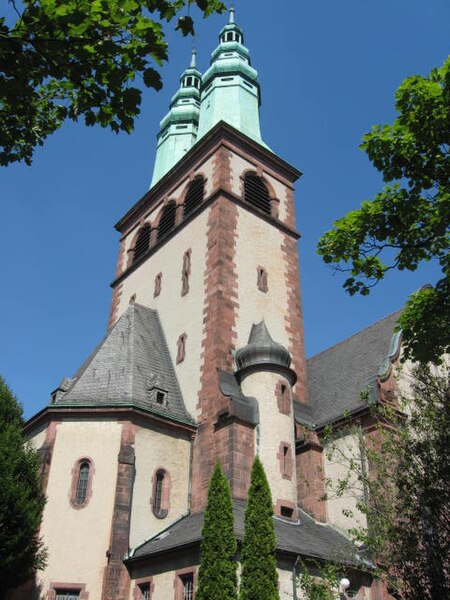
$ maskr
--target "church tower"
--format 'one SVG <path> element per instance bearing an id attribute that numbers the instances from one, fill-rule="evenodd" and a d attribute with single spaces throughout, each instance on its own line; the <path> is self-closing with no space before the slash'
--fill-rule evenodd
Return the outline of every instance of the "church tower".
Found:
<path id="1" fill-rule="evenodd" d="M 232 9 L 229 22 L 219 34 L 219 45 L 212 54 L 211 64 L 200 80 L 194 61 L 181 78 L 181 88 L 172 99 L 169 113 L 161 122 L 152 188 L 116 225 L 122 237 L 111 311 L 110 328 L 133 302 L 154 308 L 161 318 L 186 407 L 197 423 L 192 466 L 192 511 L 204 509 L 210 474 L 217 459 L 221 460 L 235 498 L 246 499 L 253 456 L 258 452 L 264 458 L 278 512 L 295 514 L 295 448 L 292 401 L 306 402 L 305 365 L 294 204 L 293 185 L 300 173 L 267 148 L 261 137 L 259 121 L 260 90 L 256 71 L 250 64 L 250 52 L 243 44 L 243 32 L 235 23 Z"/>
<path id="2" fill-rule="evenodd" d="M 26 432 L 40 452 L 48 500 L 40 532 L 49 550 L 48 568 L 38 573 L 35 589 L 15 598 L 43 595 L 50 600 L 194 600 L 202 523 L 209 480 L 216 461 L 220 462 L 232 489 L 238 538 L 242 538 L 244 513 L 254 456 L 260 456 L 272 491 L 279 556 L 280 592 L 287 598 L 297 598 L 292 576 L 299 556 L 315 556 L 319 546 L 326 558 L 348 541 L 341 535 L 300 512 L 305 505 L 314 514 L 322 484 L 316 480 L 322 458 L 320 443 L 296 453 L 296 415 L 312 414 L 308 404 L 293 185 L 301 173 L 269 149 L 261 135 L 259 117 L 261 90 L 244 38 L 231 10 L 228 24 L 222 29 L 208 69 L 202 74 L 197 68 L 195 52 L 159 128 L 151 187 L 116 224 L 120 242 L 106 336 L 73 377 L 65 377 L 52 394 L 50 405 L 27 422 Z M 298 465 L 314 482 L 314 497 L 303 490 Z M 321 509 L 315 517 L 326 521 L 326 511 Z"/>

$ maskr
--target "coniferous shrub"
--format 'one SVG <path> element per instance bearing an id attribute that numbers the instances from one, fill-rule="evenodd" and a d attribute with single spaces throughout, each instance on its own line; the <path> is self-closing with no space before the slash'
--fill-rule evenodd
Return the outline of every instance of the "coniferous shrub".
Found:
<path id="1" fill-rule="evenodd" d="M 209 485 L 207 506 L 205 512 L 204 524 L 202 532 L 201 555 L 196 600 L 237 600 L 237 565 L 236 560 L 237 544 L 233 529 L 234 519 L 231 492 L 227 481 L 218 462 L 213 472 Z"/>
<path id="2" fill-rule="evenodd" d="M 242 574 L 240 593 L 240 600 L 279 600 L 278 583 L 278 574 L 276 568 L 276 542 L 274 528 L 272 500 L 270 489 L 261 460 L 256 456 L 253 466 L 247 507 L 245 514 L 245 529 L 241 554 Z"/>
<path id="3" fill-rule="evenodd" d="M 40 462 L 37 452 L 29 446 L 25 445 L 22 432 L 23 420 L 21 406 L 1 376 L 0 379 L 0 553 L 0 598 L 3 598 L 9 588 L 15 587 L 33 576 L 35 570 L 45 566 L 46 552 L 37 534 L 41 522 L 43 509 L 45 504 L 45 496 L 42 489 L 40 473 Z"/>

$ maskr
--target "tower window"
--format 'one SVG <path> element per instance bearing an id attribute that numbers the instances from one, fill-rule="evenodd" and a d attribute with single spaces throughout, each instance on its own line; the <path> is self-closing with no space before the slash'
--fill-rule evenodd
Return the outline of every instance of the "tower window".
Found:
<path id="1" fill-rule="evenodd" d="M 75 499 L 75 503 L 78 505 L 84 504 L 86 500 L 88 480 L 89 478 L 89 469 L 90 467 L 88 462 L 84 462 L 80 465 L 78 481 Z"/>
<path id="2" fill-rule="evenodd" d="M 193 573 L 189 573 L 181 576 L 182 590 L 183 591 L 182 600 L 194 600 L 194 580 Z"/>
<path id="3" fill-rule="evenodd" d="M 226 37 L 227 41 L 233 41 L 233 32 L 228 32 Z"/>
<path id="4" fill-rule="evenodd" d="M 56 600 L 76 600 L 80 598 L 80 594 L 79 591 L 73 590 L 56 590 L 56 597 L 55 595 Z"/>
<path id="5" fill-rule="evenodd" d="M 162 281 L 162 271 L 155 276 L 154 292 L 154 296 L 155 298 L 160 295 L 161 291 Z"/>
<path id="6" fill-rule="evenodd" d="M 186 352 L 186 344 L 187 334 L 183 333 L 185 334 L 180 335 L 177 344 L 177 354 L 176 363 L 178 364 L 184 361 Z"/>
<path id="7" fill-rule="evenodd" d="M 262 179 L 256 175 L 251 173 L 246 173 L 244 180 L 244 200 L 267 214 L 271 214 L 271 205 L 269 193 L 267 187 Z"/>
<path id="8" fill-rule="evenodd" d="M 83 508 L 88 505 L 92 492 L 92 486 L 93 466 L 90 459 L 86 458 L 82 458 L 81 460 L 77 461 L 72 470 L 72 482 L 69 496 L 70 502 L 73 507 L 78 509 Z"/>
<path id="9" fill-rule="evenodd" d="M 140 600 L 150 600 L 151 596 L 150 595 L 150 583 L 146 583 L 139 585 L 139 591 L 140 595 L 139 596 Z"/>
<path id="10" fill-rule="evenodd" d="M 279 449 L 278 456 L 280 467 L 280 472 L 283 479 L 292 479 L 293 471 L 293 463 L 291 445 L 285 442 L 281 442 Z"/>
<path id="11" fill-rule="evenodd" d="M 277 399 L 278 408 L 280 413 L 288 415 L 291 413 L 291 402 L 290 391 L 287 385 L 281 381 L 279 381 L 276 386 L 275 390 L 275 394 Z"/>
<path id="12" fill-rule="evenodd" d="M 186 295 L 189 291 L 189 278 L 191 270 L 191 248 L 185 252 L 183 256 L 182 275 L 182 287 L 181 294 L 182 296 Z"/>
<path id="13" fill-rule="evenodd" d="M 268 289 L 268 274 L 265 268 L 260 266 L 258 266 L 257 271 L 257 286 L 259 290 L 265 293 L 267 293 Z"/>
<path id="14" fill-rule="evenodd" d="M 204 196 L 204 190 L 205 182 L 204 178 L 200 176 L 195 178 L 190 185 L 185 197 L 184 204 L 184 217 L 188 216 L 194 209 L 202 203 Z"/>
<path id="15" fill-rule="evenodd" d="M 139 232 L 135 245 L 133 259 L 133 263 L 137 261 L 147 250 L 149 248 L 150 242 L 151 227 L 147 224 L 142 227 Z"/>
<path id="16" fill-rule="evenodd" d="M 164 207 L 159 223 L 158 232 L 158 240 L 162 239 L 166 235 L 174 228 L 175 224 L 175 220 L 176 206 L 175 202 L 171 202 Z"/>
<path id="17" fill-rule="evenodd" d="M 152 504 L 153 512 L 157 518 L 164 518 L 167 516 L 169 507 L 169 493 L 170 485 L 168 472 L 163 469 L 158 469 L 155 474 L 153 480 L 153 495 Z"/>
<path id="18" fill-rule="evenodd" d="M 293 515 L 293 508 L 286 506 L 281 506 L 280 511 L 280 516 L 281 516 L 288 519 L 292 519 Z"/>

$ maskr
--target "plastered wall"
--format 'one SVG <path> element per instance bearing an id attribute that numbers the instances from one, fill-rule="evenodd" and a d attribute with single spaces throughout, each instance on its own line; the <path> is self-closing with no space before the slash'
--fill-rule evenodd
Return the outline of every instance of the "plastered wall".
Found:
<path id="1" fill-rule="evenodd" d="M 188 511 L 188 498 L 190 441 L 176 434 L 154 428 L 137 428 L 135 436 L 135 478 L 132 505 L 130 535 L 130 547 L 132 548 L 140 544 L 149 537 L 167 526 Z M 152 492 L 152 477 L 158 468 L 168 471 L 170 476 L 170 502 L 168 515 L 163 519 L 158 519 L 153 513 L 151 500 Z"/>
<path id="2" fill-rule="evenodd" d="M 361 459 L 360 455 L 358 435 L 352 433 L 344 436 L 325 446 L 324 451 L 324 476 L 330 483 L 327 490 L 327 510 L 329 523 L 345 533 L 356 526 L 367 527 L 366 518 L 357 508 L 356 503 L 363 493 L 362 485 L 357 481 L 356 475 L 351 474 L 346 489 L 341 497 L 337 497 L 336 490 L 340 482 L 347 478 L 349 472 L 350 460 L 359 463 Z M 343 514 L 343 510 L 352 512 L 354 516 L 347 516 Z"/>
<path id="3" fill-rule="evenodd" d="M 258 402 L 260 415 L 259 434 L 257 431 L 257 452 L 262 462 L 270 485 L 274 504 L 280 499 L 289 501 L 296 505 L 296 483 L 295 460 L 293 461 L 292 479 L 284 479 L 280 469 L 280 462 L 278 456 L 280 442 L 290 443 L 293 456 L 295 452 L 294 431 L 292 415 L 287 415 L 279 412 L 275 395 L 275 386 L 280 379 L 280 375 L 268 372 L 258 372 L 245 377 L 241 384 L 242 390 L 245 395 L 256 397 Z M 284 384 L 289 385 L 286 379 Z"/>
<path id="4" fill-rule="evenodd" d="M 248 211 L 239 207 L 238 211 L 236 253 L 235 263 L 238 276 L 238 296 L 239 308 L 237 316 L 237 332 L 236 349 L 247 344 L 252 325 L 264 319 L 273 339 L 287 347 L 289 342 L 286 327 L 285 316 L 288 310 L 283 253 L 281 249 L 281 234 L 277 229 Z M 268 292 L 261 292 L 257 286 L 257 270 L 259 266 L 265 268 L 268 274 Z"/>
<path id="5" fill-rule="evenodd" d="M 49 549 L 48 564 L 46 570 L 38 573 L 38 579 L 41 583 L 44 591 L 48 590 L 51 582 L 78 583 L 86 584 L 86 589 L 93 599 L 101 598 L 103 571 L 106 564 L 106 552 L 109 546 L 111 523 L 117 475 L 117 458 L 120 446 L 121 424 L 111 421 L 81 421 L 75 420 L 58 424 L 47 490 L 48 501 L 45 508 L 41 530 L 44 542 Z M 88 456 L 92 461 L 91 466 L 94 470 L 92 482 L 92 497 L 85 508 L 76 509 L 72 507 L 69 500 L 72 481 L 72 470 L 79 459 Z"/>

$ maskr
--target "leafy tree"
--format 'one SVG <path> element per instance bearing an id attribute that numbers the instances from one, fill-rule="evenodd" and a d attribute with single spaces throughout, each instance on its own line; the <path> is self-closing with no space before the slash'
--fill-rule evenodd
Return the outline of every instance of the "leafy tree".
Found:
<path id="1" fill-rule="evenodd" d="M 193 33 L 193 21 L 189 14 L 180 17 L 181 10 L 192 3 L 196 4 L 205 16 L 224 10 L 224 4 L 218 0 L 25 0 L 19 3 L 9 0 L 17 16 L 16 23 L 9 24 L 10 19 L 0 16 L 0 118 L 2 125 L 0 132 L 0 166 L 21 160 L 31 165 L 34 150 L 67 119 L 77 121 L 82 117 L 87 125 L 99 124 L 116 132 L 133 130 L 135 116 L 139 115 L 142 92 L 137 80 L 142 79 L 144 86 L 159 90 L 162 86 L 161 78 L 155 67 L 167 59 L 168 54 L 163 27 L 177 17 L 177 28 L 185 35 Z"/>
<path id="2" fill-rule="evenodd" d="M 228 483 L 218 462 L 213 472 L 209 485 L 208 498 L 202 535 L 201 553 L 198 583 L 197 600 L 237 600 L 237 578 L 236 573 L 237 565 L 236 560 L 237 544 L 233 529 L 234 520 L 231 493 Z"/>
<path id="3" fill-rule="evenodd" d="M 340 596 L 339 592 L 340 572 L 338 565 L 331 563 L 320 564 L 316 562 L 316 571 L 321 574 L 319 578 L 315 576 L 304 562 L 300 562 L 301 571 L 298 580 L 298 584 L 303 593 L 308 600 L 339 600 Z"/>
<path id="4" fill-rule="evenodd" d="M 37 536 L 45 503 L 45 496 L 41 486 L 39 458 L 35 450 L 24 444 L 22 432 L 23 420 L 21 406 L 0 376 L 0 549 L 0 599 L 10 587 L 15 587 L 30 578 L 36 569 L 45 567 L 46 552 L 41 541 Z"/>
<path id="5" fill-rule="evenodd" d="M 345 431 L 334 431 L 325 441 L 329 458 L 348 467 L 348 476 L 334 483 L 330 491 L 339 497 L 356 494 L 358 510 L 367 517 L 367 528 L 357 525 L 351 532 L 354 540 L 363 544 L 378 566 L 375 574 L 384 579 L 395 597 L 411 600 L 427 600 L 450 597 L 450 498 L 448 492 L 450 485 L 450 406 L 449 369 L 441 366 L 439 371 L 420 365 L 415 369 L 410 392 L 399 400 L 399 404 L 379 406 L 374 413 L 379 425 L 369 434 L 361 435 L 361 427 L 352 427 Z M 352 451 L 346 455 L 342 445 L 333 443 L 343 437 L 344 433 L 353 435 L 361 443 L 359 460 Z"/>
<path id="6" fill-rule="evenodd" d="M 433 69 L 428 77 L 416 76 L 408 77 L 396 91 L 396 108 L 399 115 L 392 125 L 376 126 L 364 136 L 361 147 L 388 184 L 372 201 L 364 201 L 359 209 L 353 211 L 334 223 L 333 229 L 325 233 L 319 241 L 318 250 L 326 263 L 334 264 L 336 269 L 350 273 L 343 286 L 350 295 L 358 293 L 365 295 L 392 269 L 414 271 L 422 261 L 434 261 L 438 263 L 443 275 L 434 287 L 426 286 L 411 296 L 399 321 L 405 341 L 405 356 L 422 362 L 439 360 L 443 353 L 450 350 L 450 90 L 450 56 L 439 69 Z"/>
<path id="7" fill-rule="evenodd" d="M 256 457 L 253 465 L 247 506 L 245 513 L 245 529 L 241 553 L 242 575 L 239 600 L 279 600 L 278 584 L 278 574 L 276 568 L 276 544 L 274 528 L 272 499 L 269 485 L 260 458 Z"/>

